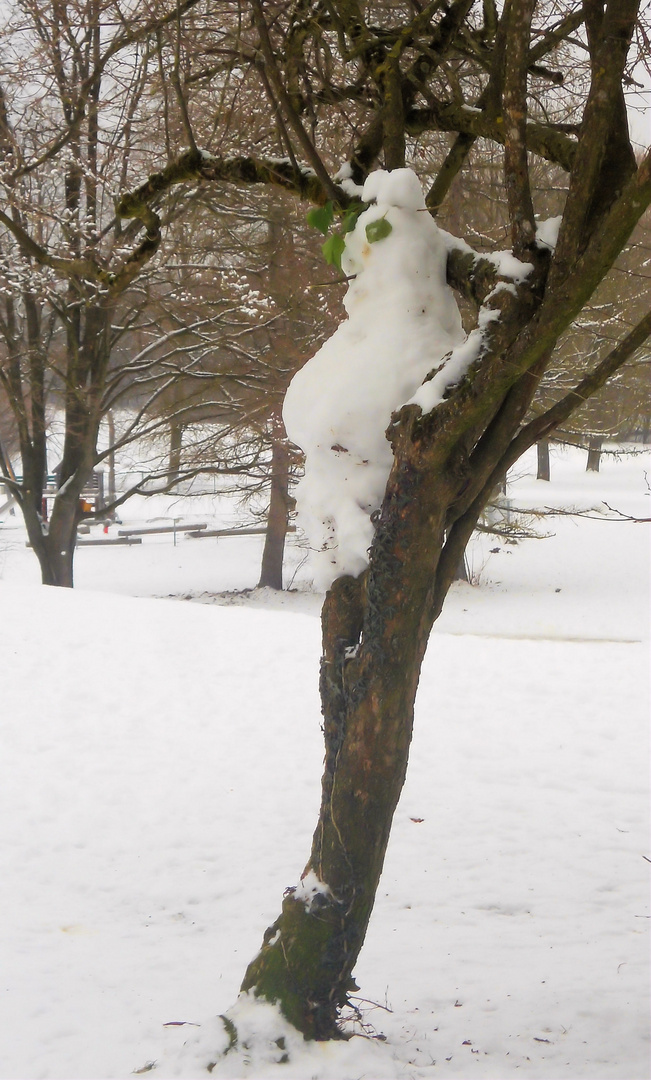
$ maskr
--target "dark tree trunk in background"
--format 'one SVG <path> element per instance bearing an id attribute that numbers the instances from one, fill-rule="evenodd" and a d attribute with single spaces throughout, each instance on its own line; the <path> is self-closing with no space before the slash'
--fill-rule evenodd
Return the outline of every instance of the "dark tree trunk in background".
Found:
<path id="1" fill-rule="evenodd" d="M 271 480 L 270 499 L 260 578 L 258 586 L 282 590 L 283 586 L 283 564 L 285 541 L 288 528 L 289 496 L 289 454 L 286 437 L 282 438 L 283 432 L 278 431 L 278 438 L 274 438 L 272 446 Z"/>
<path id="2" fill-rule="evenodd" d="M 183 425 L 173 422 L 170 426 L 170 437 L 168 466 L 169 480 L 177 479 L 180 471 L 182 442 L 183 436 Z"/>
<path id="3" fill-rule="evenodd" d="M 455 581 L 462 581 L 468 583 L 469 579 L 468 569 L 465 554 L 459 561 L 455 574 Z"/>
<path id="4" fill-rule="evenodd" d="M 45 523 L 40 514 L 35 512 L 33 508 L 22 506 L 30 543 L 39 561 L 41 573 L 42 584 L 47 585 L 72 588 L 74 551 L 77 537 L 77 529 L 81 515 L 79 507 L 79 499 L 75 494 L 66 492 L 65 497 L 58 495 L 49 523 Z"/>
<path id="5" fill-rule="evenodd" d="M 549 439 L 540 439 L 537 444 L 537 479 L 546 481 L 550 481 L 550 464 L 549 443 Z"/>
<path id="6" fill-rule="evenodd" d="M 115 444 L 115 425 L 113 412 L 109 410 L 107 414 L 108 432 L 110 451 L 108 457 L 108 501 L 110 506 L 116 498 L 116 473 L 115 452 L 114 448 Z"/>
<path id="7" fill-rule="evenodd" d="M 602 446 L 604 440 L 602 436 L 591 436 L 589 441 L 586 471 L 599 472 Z"/>

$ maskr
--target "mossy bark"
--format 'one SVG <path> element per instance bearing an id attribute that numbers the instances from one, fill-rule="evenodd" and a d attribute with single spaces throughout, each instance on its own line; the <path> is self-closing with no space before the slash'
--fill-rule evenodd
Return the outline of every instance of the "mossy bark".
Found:
<path id="1" fill-rule="evenodd" d="M 420 668 L 432 624 L 434 576 L 444 534 L 444 525 L 454 484 L 432 484 L 428 464 L 413 451 L 407 460 L 398 454 L 387 490 L 372 552 L 370 570 L 358 580 L 346 576 L 335 581 L 324 602 L 321 691 L 326 749 L 320 813 L 305 874 L 311 870 L 323 884 L 323 891 L 305 903 L 296 889 L 287 891 L 278 920 L 267 930 L 261 951 L 247 969 L 242 988 L 279 1004 L 285 1016 L 308 1038 L 325 1039 L 339 1036 L 338 1015 L 354 985 L 351 975 L 366 933 L 385 856 L 393 816 L 405 779 Z"/>

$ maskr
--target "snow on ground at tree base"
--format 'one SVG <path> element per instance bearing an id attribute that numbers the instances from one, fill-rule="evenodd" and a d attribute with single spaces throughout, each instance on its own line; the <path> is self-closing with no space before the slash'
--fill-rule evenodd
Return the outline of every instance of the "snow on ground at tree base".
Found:
<path id="1" fill-rule="evenodd" d="M 344 302 L 348 317 L 293 378 L 284 401 L 283 414 L 289 437 L 306 452 L 305 474 L 296 492 L 299 517 L 314 549 L 312 570 L 320 587 L 327 588 L 336 576 L 361 573 L 368 563 L 367 552 L 373 537 L 372 513 L 379 507 L 392 463 L 392 452 L 384 434 L 393 413 L 411 396 L 426 376 L 465 338 L 454 295 L 446 282 L 446 249 L 437 227 L 427 212 L 418 176 L 410 169 L 378 170 L 367 178 L 361 198 L 371 204 L 360 216 L 354 229 L 346 235 L 342 271 L 352 278 Z M 461 369 L 457 361 L 447 383 L 460 377 Z M 476 358 L 477 349 L 465 350 L 465 364 Z M 373 242 L 373 228 L 389 230 Z"/>
<path id="2" fill-rule="evenodd" d="M 368 1078 L 610 1078 L 640 1080 L 648 1076 L 649 836 L 648 803 L 648 525 L 559 517 L 539 523 L 552 537 L 511 546 L 488 536 L 473 546 L 470 559 L 481 584 L 456 588 L 427 653 L 419 692 L 413 750 L 369 933 L 356 971 L 363 1036 L 344 1044 L 309 1045 L 285 1029 L 275 1011 L 236 998 L 245 968 L 305 865 L 318 809 L 322 748 L 317 690 L 319 648 L 318 599 L 303 591 L 272 600 L 270 592 L 252 593 L 248 607 L 171 602 L 151 597 L 253 586 L 259 569 L 260 538 L 178 542 L 164 535 L 133 549 L 94 548 L 78 552 L 78 591 L 40 588 L 18 530 L 0 530 L 0 747 L 0 895 L 0 1076 L 5 1080 L 122 1080 L 155 1061 L 150 1077 L 199 1079 L 227 1040 L 221 1013 L 233 1018 L 241 1037 L 211 1073 L 221 1077 Z M 593 507 L 603 500 L 636 517 L 649 516 L 648 455 L 605 458 L 599 475 L 584 474 L 585 454 L 570 450 L 553 456 L 551 485 L 531 479 L 531 458 L 517 469 L 508 492 L 516 506 Z M 164 513 L 163 503 L 132 516 Z"/>

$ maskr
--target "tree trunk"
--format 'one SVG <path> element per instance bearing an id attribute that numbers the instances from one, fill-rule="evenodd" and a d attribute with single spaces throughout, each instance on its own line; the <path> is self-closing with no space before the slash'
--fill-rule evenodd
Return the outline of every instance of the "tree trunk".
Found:
<path id="1" fill-rule="evenodd" d="M 112 505 L 116 498 L 116 479 L 115 456 L 115 425 L 113 413 L 110 409 L 107 414 L 109 444 L 110 450 L 108 457 L 108 499 L 109 505 Z"/>
<path id="2" fill-rule="evenodd" d="M 268 587 L 282 591 L 283 583 L 283 556 L 288 524 L 289 496 L 289 457 L 286 440 L 274 439 L 272 446 L 271 479 L 270 501 L 260 577 L 258 587 Z"/>
<path id="3" fill-rule="evenodd" d="M 181 455 L 183 432 L 183 426 L 173 421 L 170 426 L 170 441 L 168 471 L 170 481 L 177 479 L 180 471 Z"/>
<path id="4" fill-rule="evenodd" d="M 420 669 L 433 620 L 439 609 L 434 601 L 434 582 L 453 485 L 441 480 L 434 486 L 431 472 L 414 461 L 394 464 L 376 533 L 369 570 L 359 578 L 337 578 L 326 596 L 322 616 L 323 643 L 321 693 L 326 749 L 320 814 L 309 860 L 298 887 L 287 891 L 279 918 L 265 933 L 262 949 L 247 969 L 242 988 L 279 1004 L 286 1018 L 308 1038 L 338 1038 L 337 1016 L 351 989 L 355 988 L 351 974 L 366 933 L 383 864 L 393 816 L 405 778 Z"/>
<path id="5" fill-rule="evenodd" d="M 588 453 L 586 471 L 599 472 L 600 466 L 601 450 L 603 442 L 603 436 L 591 436 L 589 440 Z"/>
<path id="6" fill-rule="evenodd" d="M 325 1039 L 339 1037 L 338 1016 L 354 985 L 352 973 L 368 927 L 388 843 L 393 816 L 405 780 L 420 670 L 434 620 L 438 617 L 468 541 L 487 502 L 512 462 L 506 453 L 534 394 L 539 372 L 531 370 L 507 390 L 501 404 L 489 401 L 490 411 L 473 413 L 474 400 L 470 395 L 466 411 L 455 408 L 421 416 L 419 406 L 405 406 L 393 416 L 387 434 L 395 456 L 378 517 L 367 571 L 358 578 L 338 577 L 326 595 L 322 615 L 323 648 L 320 685 L 325 749 L 321 807 L 310 856 L 298 886 L 286 891 L 279 918 L 265 933 L 261 950 L 247 969 L 241 989 L 278 1004 L 283 1014 L 306 1038 Z M 478 443 L 473 461 L 468 460 L 467 446 Z"/>
<path id="7" fill-rule="evenodd" d="M 536 445 L 537 447 L 537 479 L 546 481 L 550 481 L 550 467 L 549 440 L 545 438 L 538 441 Z"/>
<path id="8" fill-rule="evenodd" d="M 64 521 L 59 515 L 59 521 L 53 530 L 51 523 L 48 532 L 44 533 L 41 520 L 27 522 L 30 542 L 39 562 L 41 573 L 42 584 L 46 585 L 73 588 L 73 562 L 77 533 L 78 517 L 75 513 L 65 516 Z"/>
<path id="9" fill-rule="evenodd" d="M 42 584 L 53 586 L 72 588 L 74 583 L 73 578 L 73 566 L 74 548 L 76 540 L 76 525 L 73 536 L 66 542 L 64 547 L 52 542 L 50 537 L 44 537 L 44 552 L 36 551 L 41 569 Z"/>
<path id="10" fill-rule="evenodd" d="M 33 498 L 25 499 L 25 493 L 20 501 L 30 543 L 39 562 L 42 582 L 45 585 L 73 588 L 73 564 L 78 525 L 82 515 L 79 492 L 84 485 L 79 477 L 75 486 L 71 483 L 65 490 L 57 492 L 49 523 L 46 522 Z"/>
<path id="11" fill-rule="evenodd" d="M 465 553 L 464 556 L 460 559 L 455 572 L 454 580 L 469 583 L 469 577 L 468 568 L 466 562 Z"/>

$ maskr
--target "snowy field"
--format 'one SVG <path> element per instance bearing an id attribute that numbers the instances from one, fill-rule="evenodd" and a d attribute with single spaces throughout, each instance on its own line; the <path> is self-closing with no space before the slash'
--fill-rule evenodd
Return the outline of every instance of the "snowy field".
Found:
<path id="1" fill-rule="evenodd" d="M 195 540 L 158 535 L 133 548 L 90 547 L 76 553 L 76 591 L 44 589 L 18 519 L 6 516 L 0 527 L 1 904 L 0 1075 L 4 1080 L 202 1077 L 227 1042 L 219 1015 L 234 1004 L 244 969 L 306 860 L 318 808 L 322 752 L 317 691 L 320 598 L 309 591 L 303 548 L 293 540 L 287 561 L 292 593 L 251 592 L 259 573 L 261 537 Z M 649 875 L 648 746 L 649 525 L 590 516 L 542 518 L 535 528 L 549 537 L 510 544 L 491 536 L 474 541 L 468 558 L 475 585 L 456 585 L 433 635 L 421 682 L 411 763 L 368 936 L 356 973 L 363 1026 L 348 1043 L 317 1045 L 288 1040 L 289 1059 L 259 1038 L 229 1053 L 212 1069 L 212 1076 L 356 1080 L 379 1078 L 610 1078 L 644 1080 L 649 1076 Z M 508 492 L 514 506 L 591 509 L 604 502 L 633 517 L 651 517 L 649 455 L 605 457 L 600 474 L 585 474 L 585 453 L 559 450 L 553 458 L 550 485 L 532 479 L 532 457 L 516 466 Z M 206 499 L 133 501 L 123 509 L 123 525 L 177 519 L 223 525 L 237 519 L 235 504 Z M 269 1018 L 243 1007 L 240 1030 Z"/>

